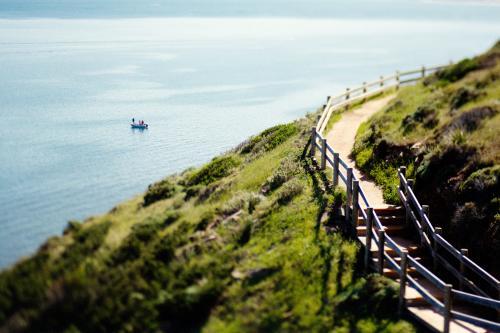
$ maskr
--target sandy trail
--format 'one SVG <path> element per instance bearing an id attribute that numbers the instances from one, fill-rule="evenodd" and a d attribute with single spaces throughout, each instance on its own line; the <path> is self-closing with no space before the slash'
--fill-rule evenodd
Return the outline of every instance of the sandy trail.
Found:
<path id="1" fill-rule="evenodd" d="M 329 144 L 340 156 L 348 165 L 354 168 L 355 164 L 353 160 L 349 156 L 355 141 L 355 136 L 360 124 L 366 120 L 375 113 L 385 107 L 395 94 L 385 97 L 364 103 L 361 107 L 343 114 L 341 118 L 325 136 Z M 384 203 L 382 192 L 373 181 L 370 180 L 358 170 L 354 169 L 353 172 L 360 181 L 360 185 L 370 203 L 375 208 L 384 207 L 389 206 Z"/>

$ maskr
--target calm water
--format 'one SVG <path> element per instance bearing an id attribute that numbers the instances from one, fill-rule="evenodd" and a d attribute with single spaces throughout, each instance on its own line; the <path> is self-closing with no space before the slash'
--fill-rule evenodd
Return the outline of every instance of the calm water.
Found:
<path id="1" fill-rule="evenodd" d="M 240 1 L 218 0 L 209 4 L 205 1 L 68 1 L 0 0 L 0 116 L 4 125 L 0 129 L 0 268 L 33 251 L 49 236 L 60 233 L 69 219 L 82 219 L 93 214 L 105 212 L 117 203 L 143 191 L 149 183 L 192 165 L 199 165 L 266 127 L 298 118 L 323 103 L 325 96 L 379 75 L 426 64 L 441 64 L 483 51 L 500 36 L 500 6 L 488 3 L 407 1 L 401 0 L 344 1 L 318 0 L 313 7 L 310 1 Z M 150 122 L 150 130 L 142 132 L 130 130 L 128 123 L 132 117 Z"/>

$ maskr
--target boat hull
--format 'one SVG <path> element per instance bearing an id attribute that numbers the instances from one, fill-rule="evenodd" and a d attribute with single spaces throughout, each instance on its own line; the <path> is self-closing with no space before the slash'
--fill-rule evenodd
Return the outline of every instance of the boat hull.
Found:
<path id="1" fill-rule="evenodd" d="M 143 125 L 139 124 L 131 124 L 131 128 L 134 129 L 147 129 L 148 127 L 148 125 L 146 124 Z"/>

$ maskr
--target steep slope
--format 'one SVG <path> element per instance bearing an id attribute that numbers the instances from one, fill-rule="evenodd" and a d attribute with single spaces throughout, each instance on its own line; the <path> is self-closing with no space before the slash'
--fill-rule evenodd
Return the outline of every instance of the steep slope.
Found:
<path id="1" fill-rule="evenodd" d="M 322 218 L 325 212 L 341 204 L 342 194 L 325 186 L 326 175 L 312 171 L 316 168 L 304 155 L 314 116 L 310 116 L 293 123 L 272 127 L 202 167 L 171 176 L 149 187 L 145 194 L 119 205 L 103 216 L 93 217 L 84 222 L 70 221 L 63 235 L 48 240 L 37 253 L 0 274 L 0 332 L 253 332 L 260 331 L 413 332 L 412 325 L 395 317 L 397 301 L 397 285 L 377 275 L 364 276 L 358 260 L 359 245 L 347 236 L 341 224 L 324 229 Z"/>
<path id="2" fill-rule="evenodd" d="M 398 183 L 396 169 L 403 164 L 408 167 L 409 178 L 415 178 L 415 190 L 422 203 L 430 205 L 431 220 L 437 225 L 443 227 L 446 236 L 457 248 L 469 248 L 469 254 L 494 272 L 499 274 L 498 257 L 500 250 L 500 140 L 498 136 L 500 132 L 500 42 L 485 54 L 472 59 L 466 59 L 437 73 L 415 86 L 403 88 L 395 99 L 385 108 L 360 127 L 352 154 L 358 167 L 371 175 L 384 190 L 384 197 L 388 202 L 397 203 L 396 187 Z"/>

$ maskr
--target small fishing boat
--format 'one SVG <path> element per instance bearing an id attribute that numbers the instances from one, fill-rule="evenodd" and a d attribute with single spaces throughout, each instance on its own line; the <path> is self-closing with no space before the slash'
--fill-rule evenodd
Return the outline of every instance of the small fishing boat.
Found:
<path id="1" fill-rule="evenodd" d="M 131 128 L 136 129 L 146 129 L 148 128 L 148 124 L 131 123 Z"/>

